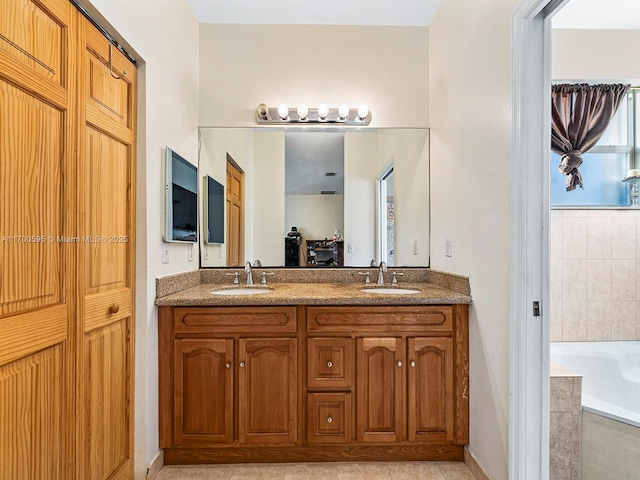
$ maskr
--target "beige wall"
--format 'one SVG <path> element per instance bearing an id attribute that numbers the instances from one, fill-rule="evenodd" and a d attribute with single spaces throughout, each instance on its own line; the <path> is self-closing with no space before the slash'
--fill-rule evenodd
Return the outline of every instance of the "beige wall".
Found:
<path id="1" fill-rule="evenodd" d="M 640 57 L 637 53 L 635 48 L 640 42 L 640 30 L 591 30 L 557 29 L 552 32 L 552 79 L 582 80 L 606 80 L 627 81 L 640 80 Z"/>
<path id="2" fill-rule="evenodd" d="M 132 2 L 124 0 L 92 0 L 89 9 L 100 13 L 103 25 L 108 25 L 128 43 L 138 59 L 139 106 L 138 115 L 137 250 L 135 390 L 135 466 L 136 478 L 145 478 L 147 466 L 159 451 L 158 435 L 157 310 L 154 304 L 156 277 L 198 268 L 196 245 L 193 262 L 187 262 L 187 245 L 170 244 L 170 264 L 161 264 L 163 212 L 162 165 L 163 148 L 168 145 L 193 163 L 197 161 L 197 133 L 199 106 L 199 59 L 198 24 L 186 0 L 161 1 L 139 0 Z"/>
<path id="3" fill-rule="evenodd" d="M 292 226 L 296 226 L 303 238 L 307 240 L 311 239 L 315 240 L 332 239 L 336 229 L 344 233 L 344 195 L 285 195 L 285 230 L 283 237 L 290 231 Z"/>
<path id="4" fill-rule="evenodd" d="M 370 106 L 373 118 L 371 126 L 427 127 L 429 106 L 428 89 L 428 27 L 383 27 L 288 25 L 226 25 L 204 24 L 200 26 L 200 124 L 204 126 L 255 126 L 255 109 L 261 101 L 272 107 L 284 102 L 294 107 L 301 102 L 313 107 L 325 102 L 333 107 L 345 103 L 355 106 L 364 103 Z"/>
<path id="5" fill-rule="evenodd" d="M 493 480 L 506 480 L 508 469 L 509 346 L 509 190 L 511 118 L 511 37 L 512 15 L 521 0 L 490 0 L 479 2 L 464 0 L 443 0 L 430 27 L 429 55 L 430 66 L 431 208 L 431 264 L 433 268 L 469 275 L 474 302 L 470 311 L 470 451 Z M 452 257 L 444 257 L 446 237 L 452 237 Z"/>
<path id="6" fill-rule="evenodd" d="M 573 210 L 568 209 L 551 211 L 551 341 L 589 341 L 640 340 L 640 322 L 639 318 L 640 304 L 638 273 L 640 266 L 640 214 L 635 210 Z"/>

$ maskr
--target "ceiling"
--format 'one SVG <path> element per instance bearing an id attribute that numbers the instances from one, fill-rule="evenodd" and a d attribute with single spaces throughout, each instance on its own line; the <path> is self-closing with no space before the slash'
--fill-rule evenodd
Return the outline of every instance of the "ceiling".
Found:
<path id="1" fill-rule="evenodd" d="M 335 192 L 335 195 L 344 195 L 344 132 L 286 132 L 285 137 L 285 195 L 320 195 L 322 191 Z M 335 174 L 330 176 L 326 173 Z"/>
<path id="2" fill-rule="evenodd" d="M 442 0 L 237 0 L 189 0 L 190 5 L 200 23 L 243 24 L 304 24 L 327 25 L 369 25 L 392 26 L 428 26 Z"/>
<path id="3" fill-rule="evenodd" d="M 554 16 L 552 21 L 553 28 L 580 29 L 640 29 L 640 2 L 636 0 L 570 0 L 563 9 Z"/>
<path id="4" fill-rule="evenodd" d="M 393 26 L 429 26 L 442 0 L 243 0 L 189 0 L 190 5 L 200 23 L 241 24 L 303 24 L 326 25 L 370 25 Z M 606 29 L 640 29 L 640 2 L 636 0 L 570 0 L 567 4 L 553 19 L 553 28 Z"/>

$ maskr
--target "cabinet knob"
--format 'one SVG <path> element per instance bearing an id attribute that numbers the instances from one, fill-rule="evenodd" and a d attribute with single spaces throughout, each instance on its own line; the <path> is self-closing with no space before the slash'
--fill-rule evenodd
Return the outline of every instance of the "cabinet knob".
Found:
<path id="1" fill-rule="evenodd" d="M 110 313 L 114 314 L 118 312 L 119 310 L 119 304 L 116 303 L 112 305 L 111 306 L 109 309 Z"/>
<path id="2" fill-rule="evenodd" d="M 328 361 L 327 363 L 327 367 L 332 368 L 333 364 L 331 361 Z"/>
<path id="3" fill-rule="evenodd" d="M 416 365 L 415 361 L 411 360 L 410 362 L 410 366 L 413 367 L 417 366 Z"/>
<path id="4" fill-rule="evenodd" d="M 231 364 L 232 363 L 228 362 L 225 364 L 225 368 L 229 369 L 231 368 Z"/>
<path id="5" fill-rule="evenodd" d="M 245 367 L 245 362 L 240 362 L 240 367 L 243 368 Z"/>
<path id="6" fill-rule="evenodd" d="M 332 417 L 328 417 L 327 419 L 327 423 L 331 424 L 333 421 Z"/>
<path id="7" fill-rule="evenodd" d="M 402 363 L 399 359 L 396 363 L 398 367 L 402 367 Z"/>

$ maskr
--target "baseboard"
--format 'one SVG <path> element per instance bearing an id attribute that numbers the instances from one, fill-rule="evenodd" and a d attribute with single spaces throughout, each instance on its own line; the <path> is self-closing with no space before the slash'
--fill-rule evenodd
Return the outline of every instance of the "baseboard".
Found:
<path id="1" fill-rule="evenodd" d="M 154 480 L 164 465 L 164 451 L 160 450 L 153 460 L 149 463 L 147 474 L 147 480 Z"/>
<path id="2" fill-rule="evenodd" d="M 464 459 L 465 463 L 468 467 L 476 479 L 477 480 L 491 480 L 482 467 L 478 462 L 469 450 L 467 445 L 464 449 Z"/>

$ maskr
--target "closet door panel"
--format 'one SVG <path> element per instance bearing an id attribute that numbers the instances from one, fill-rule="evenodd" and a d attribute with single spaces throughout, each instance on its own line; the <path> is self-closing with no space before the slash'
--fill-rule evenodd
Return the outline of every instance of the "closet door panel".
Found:
<path id="1" fill-rule="evenodd" d="M 83 392 L 79 402 L 84 413 L 80 430 L 83 459 L 79 479 L 131 478 L 133 474 L 133 390 L 134 382 L 133 335 L 134 331 L 133 308 L 134 303 L 135 167 L 134 123 L 131 115 L 135 105 L 134 91 L 136 70 L 115 47 L 112 53 L 113 71 L 116 76 L 127 70 L 125 78 L 117 79 L 110 74 L 108 41 L 87 21 L 83 19 L 81 33 L 80 85 L 79 192 L 79 228 L 83 236 L 79 254 L 79 288 L 82 296 L 80 320 L 81 334 L 84 338 L 82 352 L 78 359 L 82 375 L 77 388 Z"/>

